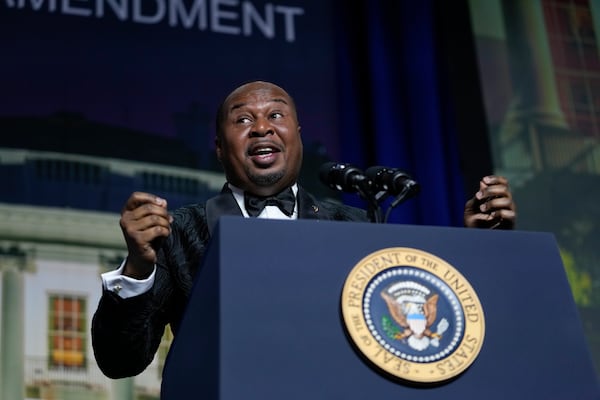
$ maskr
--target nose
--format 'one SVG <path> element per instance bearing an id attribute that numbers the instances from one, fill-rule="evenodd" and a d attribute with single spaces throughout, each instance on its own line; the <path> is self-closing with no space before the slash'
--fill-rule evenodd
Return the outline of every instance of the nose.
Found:
<path id="1" fill-rule="evenodd" d="M 273 135 L 274 131 L 272 126 L 268 118 L 262 117 L 257 117 L 253 125 L 250 133 L 250 137 L 263 137 L 270 134 Z"/>

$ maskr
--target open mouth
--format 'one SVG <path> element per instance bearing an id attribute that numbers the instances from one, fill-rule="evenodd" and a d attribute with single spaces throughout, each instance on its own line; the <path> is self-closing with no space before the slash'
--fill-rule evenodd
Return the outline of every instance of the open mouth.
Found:
<path id="1" fill-rule="evenodd" d="M 260 156 L 269 154 L 277 152 L 279 152 L 279 150 L 272 147 L 258 147 L 251 152 L 250 155 L 255 156 Z"/>
<path id="2" fill-rule="evenodd" d="M 276 160 L 277 154 L 281 152 L 281 148 L 272 144 L 258 144 L 251 146 L 248 150 L 248 154 L 253 161 L 257 164 L 261 166 L 267 166 L 271 164 Z"/>
<path id="3" fill-rule="evenodd" d="M 257 143 L 249 147 L 248 151 L 248 155 L 253 156 L 261 156 L 279 152 L 281 152 L 281 148 L 272 143 Z"/>

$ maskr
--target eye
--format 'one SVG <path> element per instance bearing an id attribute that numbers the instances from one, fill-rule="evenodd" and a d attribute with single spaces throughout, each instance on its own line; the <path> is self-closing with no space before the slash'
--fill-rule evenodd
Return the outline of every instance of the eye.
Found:
<path id="1" fill-rule="evenodd" d="M 251 121 L 249 117 L 247 116 L 241 116 L 236 119 L 236 123 L 245 124 L 250 122 Z"/>
<path id="2" fill-rule="evenodd" d="M 283 113 L 279 112 L 273 112 L 270 114 L 270 118 L 273 119 L 278 119 L 283 117 L 284 116 Z"/>

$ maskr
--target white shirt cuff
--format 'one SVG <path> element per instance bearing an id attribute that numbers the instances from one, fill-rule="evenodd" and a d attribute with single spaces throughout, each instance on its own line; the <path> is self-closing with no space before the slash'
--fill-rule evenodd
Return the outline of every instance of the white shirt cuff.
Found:
<path id="1" fill-rule="evenodd" d="M 144 293 L 150 290 L 154 282 L 156 269 L 155 265 L 151 275 L 147 279 L 140 280 L 129 277 L 122 274 L 126 262 L 126 258 L 118 269 L 101 274 L 103 285 L 104 288 L 115 293 L 122 298 L 127 298 L 136 296 Z"/>

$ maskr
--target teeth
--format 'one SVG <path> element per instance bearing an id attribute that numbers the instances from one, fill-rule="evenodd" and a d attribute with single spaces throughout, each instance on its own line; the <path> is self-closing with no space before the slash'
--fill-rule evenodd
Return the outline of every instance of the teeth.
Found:
<path id="1" fill-rule="evenodd" d="M 255 154 L 261 155 L 262 154 L 272 153 L 273 151 L 273 149 L 271 148 L 261 148 L 256 150 L 255 149 Z"/>

